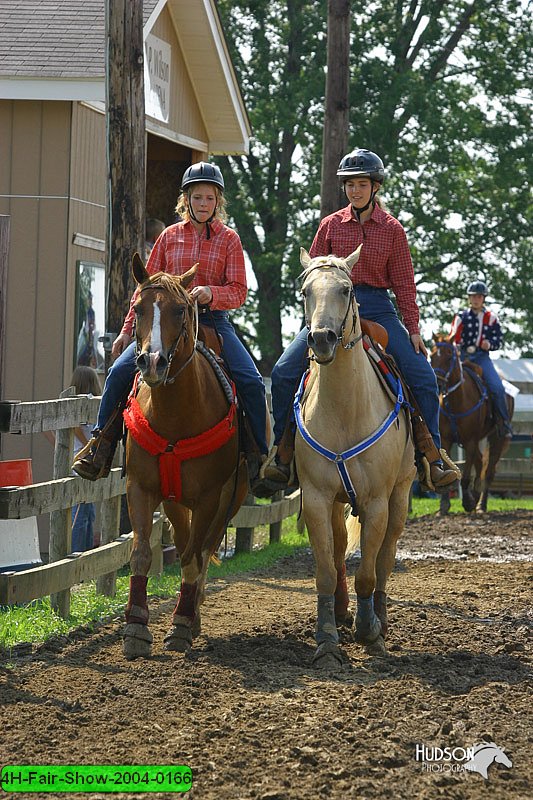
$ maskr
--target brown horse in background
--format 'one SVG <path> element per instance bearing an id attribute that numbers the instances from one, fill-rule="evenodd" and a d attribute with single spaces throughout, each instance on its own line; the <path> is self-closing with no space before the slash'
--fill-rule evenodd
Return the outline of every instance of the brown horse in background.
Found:
<path id="1" fill-rule="evenodd" d="M 454 441 L 465 449 L 465 462 L 461 472 L 462 504 L 466 512 L 487 510 L 488 493 L 495 475 L 497 463 L 508 448 L 509 442 L 498 429 L 487 389 L 482 379 L 479 366 L 469 361 L 461 362 L 459 351 L 449 337 L 437 333 L 434 338 L 435 343 L 431 353 L 431 364 L 435 372 L 440 394 L 440 408 L 439 425 L 443 448 L 449 453 Z M 450 509 L 449 493 L 440 497 L 440 512 L 445 515 Z M 507 396 L 510 420 L 514 409 L 514 400 Z M 487 437 L 487 446 L 482 454 L 479 443 Z"/>
<path id="2" fill-rule="evenodd" d="M 247 473 L 244 460 L 239 451 L 239 418 L 230 385 L 224 387 L 209 359 L 198 344 L 196 307 L 186 291 L 196 272 L 196 266 L 180 277 L 159 272 L 150 278 L 137 254 L 133 262 L 133 272 L 140 289 L 134 308 L 136 317 L 137 363 L 143 379 L 136 397 L 131 396 L 124 414 L 129 433 L 126 449 L 127 502 L 134 535 L 131 565 L 130 591 L 124 634 L 124 653 L 127 659 L 150 655 L 152 636 L 148 628 L 147 577 L 152 557 L 150 543 L 153 513 L 161 502 L 173 528 L 174 539 L 181 563 L 181 586 L 171 628 L 165 639 L 165 649 L 186 651 L 200 630 L 200 612 L 209 561 L 220 545 L 227 523 L 240 507 L 247 493 Z"/>

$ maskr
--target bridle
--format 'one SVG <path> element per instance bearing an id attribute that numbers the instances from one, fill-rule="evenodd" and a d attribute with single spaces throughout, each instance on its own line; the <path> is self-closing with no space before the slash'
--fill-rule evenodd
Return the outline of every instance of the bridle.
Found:
<path id="1" fill-rule="evenodd" d="M 351 334 L 355 334 L 357 317 L 355 291 L 352 283 L 349 271 L 344 267 L 340 265 L 332 263 L 327 264 L 321 264 L 308 268 L 297 277 L 302 280 L 301 291 L 302 295 L 303 293 L 305 282 L 310 273 L 317 269 L 330 268 L 335 268 L 340 270 L 346 274 L 350 280 L 350 294 L 347 307 L 346 312 L 341 323 L 339 332 L 336 336 L 333 353 L 335 353 L 339 343 L 344 350 L 350 350 L 364 337 L 362 332 L 348 343 L 344 343 L 344 337 L 348 316 L 351 308 L 352 314 Z M 306 315 L 305 320 L 306 328 L 311 331 L 311 324 Z M 316 357 L 313 353 L 309 358 L 316 361 Z M 308 335 L 308 346 L 311 346 L 309 340 Z"/>
<path id="2" fill-rule="evenodd" d="M 437 382 L 442 389 L 443 396 L 447 396 L 460 387 L 465 381 L 462 363 L 458 356 L 456 347 L 451 342 L 435 342 L 435 348 L 450 348 L 452 355 L 450 365 L 447 371 L 438 367 L 433 368 L 437 378 Z M 448 388 L 448 383 L 457 365 L 459 368 L 459 381 Z"/>
<path id="3" fill-rule="evenodd" d="M 181 338 L 185 343 L 189 336 L 187 329 L 186 309 L 185 311 L 181 328 L 168 351 L 167 364 L 162 382 L 163 385 L 173 384 L 178 376 L 188 365 L 194 357 L 196 350 L 196 344 L 198 333 L 198 321 L 197 304 L 195 301 L 194 306 L 195 330 L 192 349 L 190 354 L 183 364 L 179 368 L 172 377 L 168 378 L 173 358 Z M 144 286 L 139 290 L 139 294 L 151 289 L 160 290 L 166 292 L 170 291 L 167 287 L 160 283 L 154 283 Z M 137 359 L 142 354 L 141 345 L 138 335 L 136 333 L 136 345 L 135 354 Z"/>

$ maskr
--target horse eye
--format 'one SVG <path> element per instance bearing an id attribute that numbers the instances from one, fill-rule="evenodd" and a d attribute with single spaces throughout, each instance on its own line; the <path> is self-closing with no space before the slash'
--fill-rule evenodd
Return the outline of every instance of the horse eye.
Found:
<path id="1" fill-rule="evenodd" d="M 142 316 L 142 308 L 139 306 L 134 306 L 133 310 L 136 317 L 138 318 Z"/>
<path id="2" fill-rule="evenodd" d="M 348 296 L 350 294 L 351 290 L 350 288 L 346 286 L 347 287 L 343 287 L 343 294 L 344 296 Z"/>
<path id="3" fill-rule="evenodd" d="M 305 298 L 306 296 L 306 292 L 303 288 L 301 291 L 301 295 Z"/>

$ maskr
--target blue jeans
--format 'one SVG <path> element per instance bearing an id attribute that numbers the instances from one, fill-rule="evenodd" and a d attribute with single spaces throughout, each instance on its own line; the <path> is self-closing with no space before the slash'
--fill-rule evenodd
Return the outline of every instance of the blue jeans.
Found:
<path id="1" fill-rule="evenodd" d="M 219 334 L 223 340 L 222 355 L 227 364 L 235 382 L 239 396 L 248 417 L 256 443 L 263 454 L 268 453 L 268 445 L 266 441 L 266 419 L 265 388 L 263 380 L 250 355 L 237 336 L 229 320 L 228 312 L 222 311 L 214 311 L 203 315 L 200 322 L 208 327 L 213 327 L 213 320 Z M 135 358 L 135 342 L 132 342 L 115 361 L 108 373 L 105 383 L 98 415 L 96 429 L 101 430 L 109 419 L 115 408 L 131 389 L 134 377 L 137 370 Z"/>
<path id="2" fill-rule="evenodd" d="M 426 358 L 421 352 L 416 354 L 407 331 L 400 321 L 386 289 L 379 289 L 368 286 L 360 285 L 355 287 L 360 317 L 380 323 L 387 330 L 389 338 L 387 350 L 394 358 L 401 372 L 411 389 L 437 448 L 441 448 L 441 442 L 438 423 L 439 413 L 438 389 L 434 372 Z M 293 397 L 306 366 L 308 329 L 303 329 L 284 352 L 274 367 L 272 373 L 272 394 L 274 425 L 274 443 L 278 444 L 283 434 L 287 420 L 292 412 Z"/>
<path id="3" fill-rule="evenodd" d="M 80 503 L 79 505 L 72 508 L 72 552 L 82 552 L 91 549 L 94 543 L 94 523 L 96 516 L 95 503 Z"/>
<path id="4" fill-rule="evenodd" d="M 467 359 L 479 365 L 482 369 L 484 381 L 493 400 L 497 412 L 506 422 L 510 422 L 508 410 L 505 397 L 505 390 L 502 381 L 495 368 L 491 359 L 488 351 L 478 349 L 475 353 L 471 354 L 461 351 L 461 360 Z"/>

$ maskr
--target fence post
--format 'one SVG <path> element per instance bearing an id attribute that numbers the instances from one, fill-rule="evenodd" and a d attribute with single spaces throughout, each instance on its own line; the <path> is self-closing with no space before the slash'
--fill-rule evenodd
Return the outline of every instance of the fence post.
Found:
<path id="1" fill-rule="evenodd" d="M 63 559 L 71 552 L 72 520 L 71 508 L 50 512 L 50 534 L 49 553 L 50 563 Z M 55 436 L 53 479 L 67 477 L 70 473 L 73 455 L 74 429 L 57 429 Z M 65 589 L 50 596 L 51 606 L 61 617 L 66 618 L 70 612 L 70 589 Z M 69 387 L 58 395 L 62 398 L 75 395 L 75 387 Z"/>
<path id="2" fill-rule="evenodd" d="M 269 529 L 269 540 L 270 544 L 280 541 L 281 536 L 282 524 L 282 520 L 270 524 Z M 283 490 L 279 490 L 274 494 L 272 498 L 272 502 L 279 501 L 283 501 L 285 494 Z"/>
<path id="3" fill-rule="evenodd" d="M 118 495 L 101 503 L 101 544 L 107 544 L 116 539 L 119 534 L 121 501 L 123 495 Z M 115 595 L 116 591 L 116 571 L 98 577 L 96 583 L 96 589 L 98 593 L 111 597 Z"/>
<path id="4" fill-rule="evenodd" d="M 242 527 L 236 529 L 235 553 L 252 553 L 254 528 L 252 527 Z M 251 506 L 255 505 L 255 497 L 249 492 L 242 505 L 245 506 Z"/>

